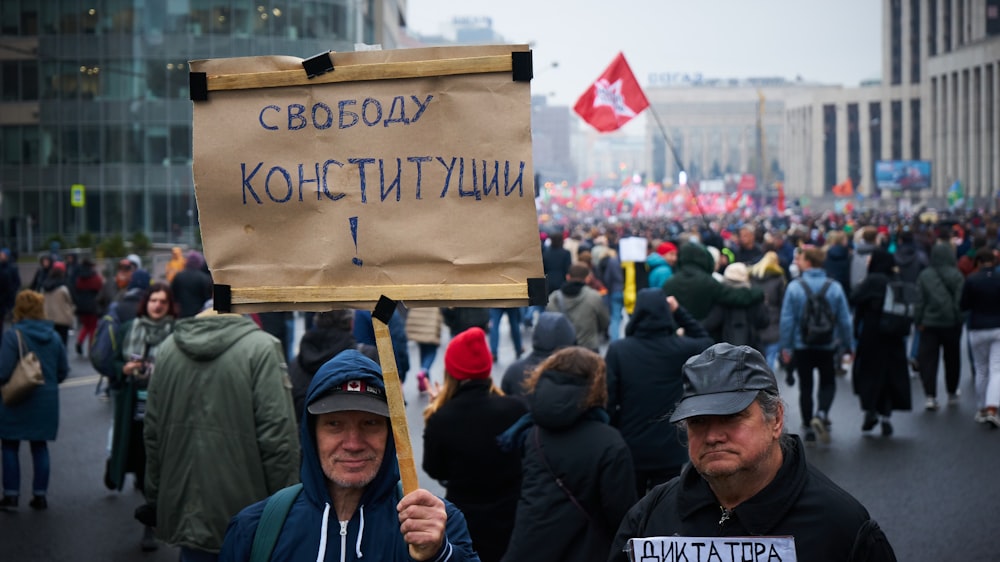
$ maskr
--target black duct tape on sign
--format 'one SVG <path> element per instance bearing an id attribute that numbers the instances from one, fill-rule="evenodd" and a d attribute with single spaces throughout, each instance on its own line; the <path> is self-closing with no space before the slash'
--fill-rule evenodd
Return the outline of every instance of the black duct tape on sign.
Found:
<path id="1" fill-rule="evenodd" d="M 524 82 L 530 82 L 533 77 L 532 51 L 516 51 L 512 53 L 512 73 L 513 81 Z"/>
<path id="2" fill-rule="evenodd" d="M 329 51 L 325 51 L 301 62 L 308 78 L 312 79 L 318 76 L 334 70 L 334 66 L 332 58 Z"/>
<path id="3" fill-rule="evenodd" d="M 193 101 L 208 101 L 207 73 L 203 72 L 189 72 L 189 87 L 190 99 Z"/>
<path id="4" fill-rule="evenodd" d="M 232 302 L 231 285 L 213 284 L 213 309 L 221 313 L 226 313 L 231 312 L 232 308 L 231 300 Z"/>
<path id="5" fill-rule="evenodd" d="M 546 279 L 543 277 L 541 278 L 531 278 L 527 279 L 528 296 L 529 300 L 529 305 L 534 306 L 545 306 L 548 300 L 548 296 Z"/>
<path id="6" fill-rule="evenodd" d="M 382 295 L 377 303 L 373 312 L 372 316 L 382 322 L 383 324 L 388 325 L 396 308 L 396 302 L 384 295 Z"/>

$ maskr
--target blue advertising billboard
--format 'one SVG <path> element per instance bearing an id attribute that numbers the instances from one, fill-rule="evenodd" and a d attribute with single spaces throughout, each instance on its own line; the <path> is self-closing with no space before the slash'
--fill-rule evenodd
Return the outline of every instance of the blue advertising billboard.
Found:
<path id="1" fill-rule="evenodd" d="M 931 185 L 931 162 L 926 160 L 878 160 L 875 165 L 875 179 L 876 185 L 879 189 L 900 190 L 908 190 L 929 189 Z"/>

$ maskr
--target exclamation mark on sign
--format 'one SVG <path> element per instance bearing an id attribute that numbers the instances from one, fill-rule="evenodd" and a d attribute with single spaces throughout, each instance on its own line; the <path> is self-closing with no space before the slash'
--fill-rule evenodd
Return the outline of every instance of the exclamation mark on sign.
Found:
<path id="1" fill-rule="evenodd" d="M 356 255 L 358 250 L 357 238 L 358 220 L 357 216 L 349 218 L 351 232 L 355 247 Z M 362 266 L 363 264 L 362 260 L 357 255 L 352 259 L 352 263 L 357 266 Z"/>

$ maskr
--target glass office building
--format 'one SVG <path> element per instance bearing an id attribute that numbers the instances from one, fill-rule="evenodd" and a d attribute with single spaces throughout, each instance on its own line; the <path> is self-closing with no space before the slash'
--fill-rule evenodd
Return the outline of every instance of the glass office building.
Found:
<path id="1" fill-rule="evenodd" d="M 100 238 L 118 233 L 127 239 L 135 232 L 144 232 L 153 242 L 186 243 L 193 241 L 198 218 L 192 180 L 191 105 L 188 89 L 188 60 L 261 55 L 286 55 L 306 58 L 323 51 L 352 51 L 357 41 L 392 48 L 404 25 L 405 0 L 148 0 L 1 0 L 0 5 L 0 218 L 0 243 L 23 252 L 38 250 L 50 236 L 59 234 L 72 246 L 81 232 Z"/>

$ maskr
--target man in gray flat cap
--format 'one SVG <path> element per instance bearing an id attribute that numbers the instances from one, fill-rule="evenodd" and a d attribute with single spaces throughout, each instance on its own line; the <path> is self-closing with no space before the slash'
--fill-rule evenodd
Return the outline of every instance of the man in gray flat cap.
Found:
<path id="1" fill-rule="evenodd" d="M 882 530 L 860 503 L 806 461 L 803 444 L 797 435 L 784 434 L 784 406 L 773 374 L 762 355 L 751 347 L 720 343 L 689 359 L 683 367 L 684 393 L 670 419 L 686 432 L 690 461 L 678 477 L 653 489 L 631 509 L 618 529 L 608 561 L 626 561 L 629 539 L 654 537 L 751 537 L 779 541 L 792 537 L 796 560 L 814 562 L 895 561 L 893 550 Z M 733 543 L 731 538 L 719 543 L 719 548 Z"/>

